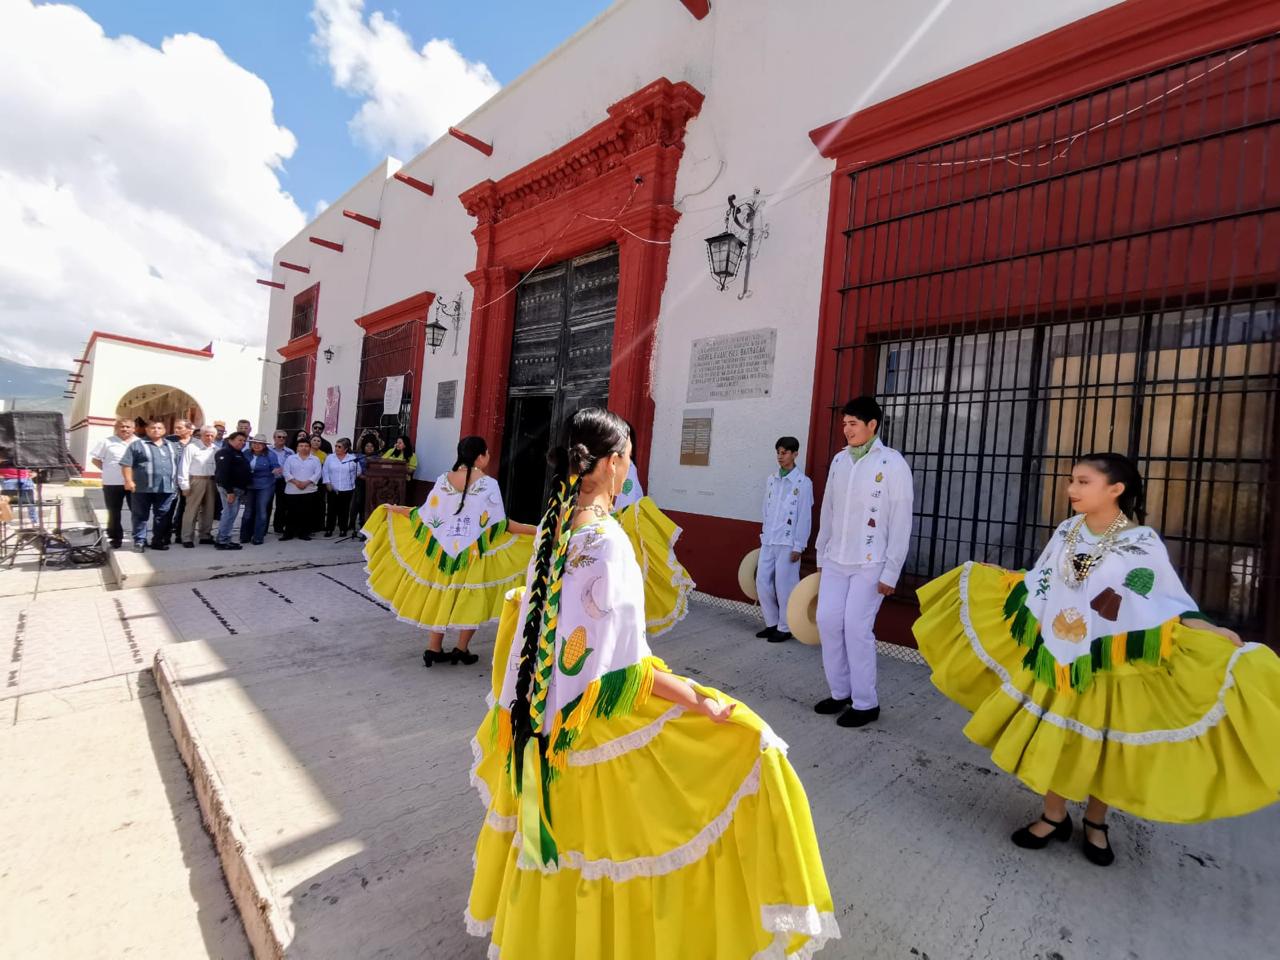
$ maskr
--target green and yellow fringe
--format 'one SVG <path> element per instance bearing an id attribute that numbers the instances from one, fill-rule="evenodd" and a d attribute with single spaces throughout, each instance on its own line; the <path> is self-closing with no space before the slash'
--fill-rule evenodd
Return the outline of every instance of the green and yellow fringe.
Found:
<path id="1" fill-rule="evenodd" d="M 454 557 L 447 553 L 428 525 L 420 519 L 418 507 L 410 511 L 409 519 L 414 528 L 412 534 L 415 540 L 425 545 L 425 553 L 428 558 L 434 558 L 440 571 L 446 575 L 451 575 L 467 568 L 470 563 L 483 557 L 492 549 L 496 541 L 508 530 L 508 520 L 504 518 L 484 530 L 474 544 Z"/>
<path id="2" fill-rule="evenodd" d="M 1164 661 L 1172 651 L 1174 628 L 1180 620 L 1176 617 L 1152 628 L 1098 637 L 1091 641 L 1089 653 L 1080 656 L 1068 665 L 1059 663 L 1045 645 L 1038 620 L 1026 605 L 1028 594 L 1023 573 L 1008 573 L 1002 579 L 1009 592 L 1002 610 L 1012 638 L 1021 646 L 1028 648 L 1022 662 L 1024 667 L 1031 671 L 1037 681 L 1062 693 L 1070 691 L 1083 692 L 1091 686 L 1096 673 L 1109 670 L 1127 663 L 1141 663 L 1156 665 Z"/>

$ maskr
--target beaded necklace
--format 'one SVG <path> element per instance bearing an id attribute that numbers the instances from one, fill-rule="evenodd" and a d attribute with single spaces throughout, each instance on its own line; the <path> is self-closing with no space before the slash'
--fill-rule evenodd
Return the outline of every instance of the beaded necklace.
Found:
<path id="1" fill-rule="evenodd" d="M 1096 543 L 1088 553 L 1077 553 L 1076 549 L 1086 518 L 1082 515 L 1079 520 L 1067 533 L 1060 571 L 1064 581 L 1069 588 L 1076 589 L 1082 588 L 1089 575 L 1109 549 L 1117 534 L 1129 526 L 1129 519 L 1121 511 L 1101 535 Z"/>

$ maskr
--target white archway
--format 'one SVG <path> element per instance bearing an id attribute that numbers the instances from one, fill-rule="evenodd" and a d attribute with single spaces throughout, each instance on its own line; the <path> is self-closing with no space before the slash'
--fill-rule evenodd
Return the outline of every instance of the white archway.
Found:
<path id="1" fill-rule="evenodd" d="M 188 419 L 198 426 L 203 422 L 203 412 L 198 402 L 186 392 L 174 386 L 153 383 L 140 385 L 129 390 L 118 402 L 114 415 L 134 420 L 140 417 L 144 420 L 159 419 L 164 421 L 168 430 L 172 432 L 175 419 Z"/>

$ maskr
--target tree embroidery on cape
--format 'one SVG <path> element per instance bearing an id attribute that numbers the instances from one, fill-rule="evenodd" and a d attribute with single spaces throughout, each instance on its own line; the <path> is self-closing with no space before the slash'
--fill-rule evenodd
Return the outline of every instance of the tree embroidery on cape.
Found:
<path id="1" fill-rule="evenodd" d="M 585 628 L 580 626 L 573 631 L 561 647 L 559 659 L 559 668 L 564 675 L 572 677 L 580 673 L 593 649 L 586 647 L 587 634 Z"/>
<path id="2" fill-rule="evenodd" d="M 1047 597 L 1051 586 L 1051 571 L 1047 568 L 1043 568 L 1039 571 L 1037 581 L 1035 594 L 1036 598 L 1043 598 Z"/>
<path id="3" fill-rule="evenodd" d="M 1123 586 L 1142 597 L 1148 597 L 1155 583 L 1155 574 L 1152 569 L 1144 567 L 1137 567 L 1130 571 L 1126 576 L 1123 582 Z"/>

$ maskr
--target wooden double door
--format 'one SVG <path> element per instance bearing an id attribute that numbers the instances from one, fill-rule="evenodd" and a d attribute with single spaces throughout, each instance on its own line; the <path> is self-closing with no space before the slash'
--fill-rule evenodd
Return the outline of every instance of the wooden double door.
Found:
<path id="1" fill-rule="evenodd" d="M 619 259 L 616 245 L 531 273 L 517 290 L 500 479 L 509 516 L 524 522 L 538 523 L 548 495 L 551 475 L 545 456 L 553 444 L 563 442 L 563 428 L 568 418 L 580 408 L 607 405 L 617 299 Z"/>

